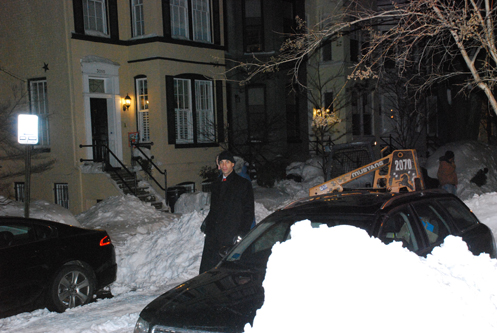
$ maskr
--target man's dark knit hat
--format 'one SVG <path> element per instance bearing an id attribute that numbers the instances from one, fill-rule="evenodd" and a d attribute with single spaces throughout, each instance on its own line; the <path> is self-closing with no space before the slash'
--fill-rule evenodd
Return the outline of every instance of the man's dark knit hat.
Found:
<path id="1" fill-rule="evenodd" d="M 231 152 L 227 151 L 224 151 L 220 153 L 218 159 L 220 161 L 224 160 L 228 160 L 232 162 L 233 163 L 235 163 L 235 161 L 234 157 Z"/>
<path id="2" fill-rule="evenodd" d="M 452 159 L 453 157 L 454 159 L 454 152 L 449 150 L 445 152 L 445 158 L 448 160 Z"/>

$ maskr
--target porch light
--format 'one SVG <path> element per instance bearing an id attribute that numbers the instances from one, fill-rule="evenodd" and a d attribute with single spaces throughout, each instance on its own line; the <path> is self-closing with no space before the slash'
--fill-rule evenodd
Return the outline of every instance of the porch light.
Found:
<path id="1" fill-rule="evenodd" d="M 123 100 L 123 111 L 124 111 L 128 110 L 131 104 L 131 99 L 128 94 L 127 94 L 125 98 Z"/>

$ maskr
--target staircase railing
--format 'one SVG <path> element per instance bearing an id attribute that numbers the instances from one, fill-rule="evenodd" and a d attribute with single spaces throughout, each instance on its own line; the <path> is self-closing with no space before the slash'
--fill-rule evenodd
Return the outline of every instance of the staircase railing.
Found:
<path id="1" fill-rule="evenodd" d="M 162 171 L 153 161 L 154 156 L 150 157 L 139 147 L 153 145 L 153 142 L 149 143 L 143 144 L 138 143 L 136 144 L 132 144 L 134 148 L 141 152 L 142 156 L 136 157 L 132 157 L 142 168 L 142 169 L 156 184 L 159 188 L 165 192 L 164 198 L 167 198 L 167 170 Z M 150 165 L 154 166 L 157 171 L 164 176 L 164 188 L 151 173 L 151 168 L 149 168 L 142 162 L 144 158 Z"/>
<path id="2" fill-rule="evenodd" d="M 134 186 L 135 187 L 131 188 L 128 183 L 115 168 L 111 165 L 109 160 L 105 158 L 103 160 L 103 166 L 105 171 L 111 171 L 119 178 L 132 194 L 136 196 L 137 192 L 137 179 L 136 174 L 128 169 L 123 163 L 112 151 L 108 146 L 104 145 L 98 145 L 102 148 L 105 149 L 108 154 L 103 156 L 108 156 L 109 153 L 113 158 L 119 163 L 123 170 L 125 170 L 129 176 L 133 177 Z M 95 145 L 84 145 L 80 144 L 79 147 L 81 148 L 90 147 L 94 149 Z M 95 159 L 82 159 L 81 157 L 80 162 L 89 161 L 95 161 Z"/>

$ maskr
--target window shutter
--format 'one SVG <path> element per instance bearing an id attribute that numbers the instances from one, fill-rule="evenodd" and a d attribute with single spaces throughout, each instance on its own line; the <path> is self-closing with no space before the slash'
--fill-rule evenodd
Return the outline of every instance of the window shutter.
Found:
<path id="1" fill-rule="evenodd" d="M 73 5 L 74 25 L 75 32 L 79 34 L 85 34 L 84 23 L 83 11 L 83 7 L 82 0 L 73 0 Z"/>
<path id="2" fill-rule="evenodd" d="M 213 43 L 216 45 L 221 45 L 221 39 L 220 30 L 221 32 L 220 23 L 220 12 L 219 3 L 218 1 L 214 1 L 212 2 L 213 22 Z"/>
<path id="3" fill-rule="evenodd" d="M 110 36 L 111 40 L 119 41 L 119 26 L 118 17 L 117 0 L 110 0 L 108 1 L 109 11 L 109 26 Z"/>
<path id="4" fill-rule="evenodd" d="M 163 29 L 163 33 L 164 37 L 170 38 L 171 36 L 171 21 L 170 4 L 170 0 L 163 0 L 162 3 Z"/>
<path id="5" fill-rule="evenodd" d="M 223 99 L 224 101 L 223 94 L 223 86 L 222 81 L 219 80 L 215 82 L 215 97 L 216 105 L 217 121 L 217 125 L 218 129 L 217 130 L 218 136 L 217 141 L 220 142 L 224 142 L 225 137 L 224 136 L 224 112 Z"/>
<path id="6" fill-rule="evenodd" d="M 175 121 L 175 116 L 174 93 L 174 80 L 173 76 L 166 76 L 166 87 L 167 113 L 168 143 L 171 144 L 176 144 Z"/>

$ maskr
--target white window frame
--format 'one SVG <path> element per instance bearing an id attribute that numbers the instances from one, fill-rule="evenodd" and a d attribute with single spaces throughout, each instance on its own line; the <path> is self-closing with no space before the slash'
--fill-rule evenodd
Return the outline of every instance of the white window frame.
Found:
<path id="1" fill-rule="evenodd" d="M 187 79 L 179 79 L 175 78 L 174 81 L 175 112 L 176 143 L 193 143 L 193 114 L 191 96 L 191 80 Z"/>
<path id="2" fill-rule="evenodd" d="M 150 114 L 149 112 L 148 89 L 148 82 L 147 78 L 137 78 L 136 80 L 137 98 L 136 98 L 138 117 L 140 138 L 140 142 L 150 142 L 150 125 L 149 118 Z"/>
<path id="3" fill-rule="evenodd" d="M 45 147 L 49 147 L 50 143 L 49 132 L 50 128 L 49 125 L 49 109 L 48 104 L 47 83 L 47 79 L 42 79 L 38 80 L 34 80 L 30 81 L 29 85 L 30 97 L 30 103 L 31 113 L 38 115 L 39 135 L 38 146 Z"/>
<path id="4" fill-rule="evenodd" d="M 195 83 L 196 108 L 197 122 L 197 141 L 200 143 L 207 143 L 215 141 L 214 124 L 213 92 L 212 81 L 204 80 L 196 80 Z"/>
<path id="5" fill-rule="evenodd" d="M 213 82 L 209 80 L 195 80 L 180 78 L 174 78 L 174 85 L 175 111 L 175 121 L 176 143 L 180 144 L 211 143 L 215 142 L 216 137 L 215 132 L 214 104 L 213 89 Z M 195 105 L 192 105 L 192 88 L 195 90 Z M 193 112 L 195 112 L 196 120 L 196 129 L 194 125 Z M 196 143 L 194 136 L 194 131 L 196 131 Z M 192 86 L 192 80 L 195 85 Z"/>
<path id="6" fill-rule="evenodd" d="M 55 183 L 54 186 L 54 196 L 55 204 L 57 204 L 67 209 L 69 208 L 69 193 L 68 184 L 66 183 Z"/>
<path id="7" fill-rule="evenodd" d="M 192 17 L 193 25 L 192 23 L 193 31 L 193 40 L 198 41 L 210 43 L 211 42 L 210 13 L 210 7 L 209 0 L 192 0 Z"/>
<path id="8" fill-rule="evenodd" d="M 107 17 L 106 0 L 82 0 L 83 8 L 83 12 L 85 33 L 97 35 L 101 35 L 108 36 L 107 23 Z"/>
<path id="9" fill-rule="evenodd" d="M 145 34 L 145 27 L 144 14 L 143 10 L 144 10 L 143 0 L 132 0 L 132 11 L 133 33 L 133 37 L 137 37 L 144 36 Z"/>
<path id="10" fill-rule="evenodd" d="M 189 39 L 189 29 L 188 6 L 188 0 L 171 0 L 170 4 L 171 12 L 171 33 L 174 38 Z"/>

